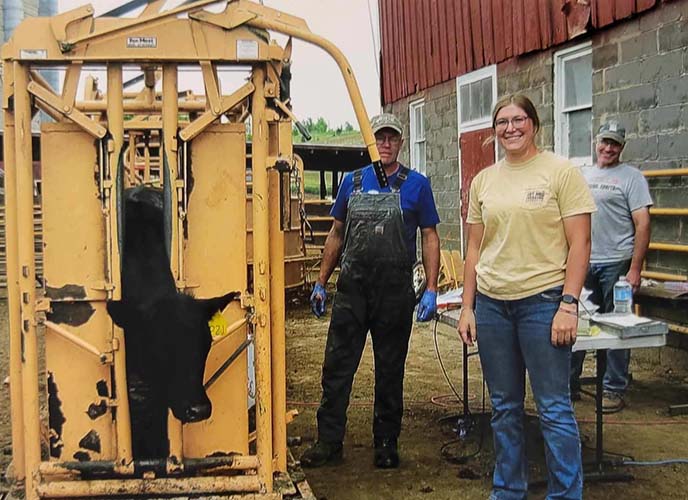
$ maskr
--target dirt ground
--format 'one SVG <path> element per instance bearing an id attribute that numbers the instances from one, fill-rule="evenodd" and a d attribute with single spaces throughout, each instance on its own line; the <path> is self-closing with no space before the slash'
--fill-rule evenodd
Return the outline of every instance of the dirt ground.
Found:
<path id="1" fill-rule="evenodd" d="M 488 414 L 482 413 L 482 380 L 477 355 L 471 358 L 469 364 L 469 404 L 477 422 L 465 440 L 458 441 L 453 429 L 461 410 L 445 380 L 439 365 L 433 339 L 434 324 L 415 324 L 413 331 L 405 378 L 405 408 L 402 435 L 400 439 L 401 468 L 391 471 L 377 470 L 373 465 L 372 433 L 373 367 L 371 346 L 369 341 L 356 377 L 348 417 L 348 429 L 344 447 L 345 459 L 343 465 L 306 470 L 307 479 L 318 498 L 330 500 L 415 499 L 486 499 L 490 494 L 493 456 Z M 688 457 L 688 416 L 668 417 L 668 404 L 688 401 L 688 378 L 633 364 L 634 381 L 627 396 L 628 408 L 619 414 L 605 417 L 604 448 L 610 458 L 620 458 L 613 454 L 622 454 L 640 461 Z M 305 306 L 290 309 L 287 325 L 288 391 L 289 406 L 299 410 L 299 416 L 289 429 L 289 435 L 302 437 L 302 445 L 291 449 L 296 457 L 316 438 L 315 413 L 320 395 L 320 374 L 329 317 L 316 320 Z M 621 470 L 632 473 L 635 479 L 629 483 L 586 483 L 584 498 L 606 500 L 614 497 L 627 499 L 688 498 L 688 465 L 669 465 L 660 467 L 625 467 Z M 439 352 L 452 382 L 461 392 L 461 344 L 454 329 L 440 325 L 437 334 Z M 545 480 L 544 453 L 533 404 L 529 398 L 528 443 L 531 481 Z M 584 462 L 592 461 L 595 438 L 593 398 L 585 397 L 576 407 L 584 446 Z M 530 498 L 545 498 L 546 488 L 540 486 L 531 490 Z M 586 374 L 593 375 L 594 363 L 590 358 L 586 364 Z M 489 399 L 486 394 L 486 410 L 489 414 Z"/>
<path id="2" fill-rule="evenodd" d="M 415 324 L 406 371 L 404 427 L 400 441 L 401 468 L 391 471 L 376 470 L 372 464 L 371 426 L 374 371 L 369 343 L 357 374 L 351 399 L 344 464 L 306 471 L 308 482 L 320 500 L 417 499 L 476 499 L 489 497 L 493 456 L 488 418 L 482 411 L 482 381 L 477 357 L 472 357 L 469 364 L 469 399 L 471 412 L 475 415 L 475 425 L 464 440 L 458 440 L 453 429 L 461 409 L 444 379 L 435 350 L 432 324 Z M 605 418 L 605 450 L 611 458 L 622 453 L 639 461 L 688 457 L 688 417 L 668 417 L 667 406 L 672 403 L 688 402 L 688 377 L 633 364 L 634 381 L 628 395 L 628 408 L 622 413 Z M 288 407 L 298 409 L 300 414 L 289 428 L 289 436 L 301 438 L 302 444 L 291 449 L 296 458 L 316 437 L 315 412 L 320 395 L 320 373 L 329 316 L 316 320 L 305 305 L 291 301 L 287 322 L 288 382 Z M 605 500 L 612 497 L 628 499 L 686 499 L 688 464 L 645 467 L 623 467 L 636 478 L 630 483 L 586 483 L 585 498 Z M 461 348 L 456 332 L 440 325 L 437 336 L 439 349 L 450 379 L 461 390 Z M 0 470 L 4 471 L 11 459 L 11 440 L 8 387 L 0 387 Z M 535 417 L 528 418 L 528 438 L 531 481 L 545 478 L 543 445 Z M 576 407 L 584 445 L 584 459 L 590 462 L 595 439 L 593 400 L 585 397 Z M 0 381 L 8 375 L 7 302 L 0 300 Z M 530 498 L 545 498 L 545 488 L 533 488 Z M 529 414 L 534 416 L 533 403 L 528 400 Z M 589 361 L 585 371 L 592 373 L 593 363 Z M 489 403 L 486 399 L 485 408 L 489 413 Z M 4 485 L 0 480 L 0 497 Z"/>

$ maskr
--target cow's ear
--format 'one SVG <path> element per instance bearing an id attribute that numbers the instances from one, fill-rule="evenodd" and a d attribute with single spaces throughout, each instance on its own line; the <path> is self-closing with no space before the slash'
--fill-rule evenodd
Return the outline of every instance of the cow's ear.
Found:
<path id="1" fill-rule="evenodd" d="M 125 302 L 121 301 L 107 301 L 107 310 L 115 324 L 122 328 L 126 328 L 131 322 L 131 309 Z"/>
<path id="2" fill-rule="evenodd" d="M 226 295 L 209 299 L 198 299 L 197 301 L 203 308 L 206 316 L 209 320 L 218 311 L 223 311 L 228 304 L 240 296 L 240 292 L 231 292 Z"/>

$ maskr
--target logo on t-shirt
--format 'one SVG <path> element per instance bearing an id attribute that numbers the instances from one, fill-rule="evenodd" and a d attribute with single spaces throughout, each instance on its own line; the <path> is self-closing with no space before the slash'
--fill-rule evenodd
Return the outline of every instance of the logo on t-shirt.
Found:
<path id="1" fill-rule="evenodd" d="M 523 201 L 525 208 L 536 208 L 541 207 L 547 202 L 549 198 L 547 189 L 543 187 L 537 187 L 533 188 L 527 188 L 525 191 L 525 195 Z"/>

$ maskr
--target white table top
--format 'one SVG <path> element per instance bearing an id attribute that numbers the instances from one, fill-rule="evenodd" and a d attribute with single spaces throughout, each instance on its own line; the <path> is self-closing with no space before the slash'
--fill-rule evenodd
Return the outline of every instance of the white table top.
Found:
<path id="1" fill-rule="evenodd" d="M 578 336 L 576 341 L 572 348 L 573 351 L 608 349 L 626 349 L 650 347 L 661 347 L 666 345 L 666 335 L 656 335 L 626 338 L 623 339 L 614 334 L 604 330 L 604 326 L 598 325 L 601 329 L 600 333 L 594 336 Z M 439 322 L 455 328 L 458 326 L 458 321 L 460 313 L 460 309 L 453 309 L 439 313 Z"/>

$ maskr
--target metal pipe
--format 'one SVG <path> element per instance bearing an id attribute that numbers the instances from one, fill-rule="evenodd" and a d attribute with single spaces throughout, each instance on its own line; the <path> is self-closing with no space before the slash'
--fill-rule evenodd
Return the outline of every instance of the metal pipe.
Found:
<path id="1" fill-rule="evenodd" d="M 6 262 L 10 348 L 10 393 L 12 429 L 12 457 L 16 478 L 19 482 L 23 481 L 25 476 L 22 387 L 22 342 L 20 301 L 17 239 L 19 234 L 18 228 L 17 211 L 15 146 L 15 114 L 8 108 L 3 110 L 4 120 L 4 176 L 5 199 Z M 8 61 L 3 61 L 4 80 L 3 85 L 3 94 L 6 98 L 13 93 L 13 65 Z"/>
<path id="2" fill-rule="evenodd" d="M 643 171 L 643 175 L 646 177 L 658 177 L 677 176 L 688 175 L 688 168 L 680 168 L 676 169 L 669 169 L 647 170 Z"/>
<path id="3" fill-rule="evenodd" d="M 682 252 L 688 252 L 688 245 L 684 244 L 672 244 L 666 243 L 650 242 L 648 249 L 651 250 L 660 250 Z"/>
<path id="4" fill-rule="evenodd" d="M 112 461 L 94 461 L 92 462 L 42 462 L 39 467 L 39 472 L 42 477 L 55 476 L 62 476 L 73 473 L 115 477 L 126 477 L 132 474 L 123 474 L 117 470 L 116 463 Z M 250 455 L 233 455 L 235 456 L 196 458 L 192 459 L 185 459 L 183 463 L 185 472 L 195 473 L 210 469 L 222 468 L 232 470 L 255 470 L 258 466 L 257 457 Z M 166 459 L 149 459 L 147 460 L 137 460 L 133 462 L 137 475 L 147 471 L 153 471 L 157 474 L 166 474 Z"/>
<path id="5" fill-rule="evenodd" d="M 47 320 L 43 322 L 46 327 L 53 332 L 59 335 L 73 344 L 98 357 L 101 363 L 106 363 L 109 357 L 108 353 L 101 352 L 92 345 L 55 323 Z"/>
<path id="6" fill-rule="evenodd" d="M 248 323 L 248 319 L 245 317 L 236 321 L 227 327 L 227 333 L 222 337 L 218 339 L 213 341 L 213 348 L 216 348 L 228 339 L 231 338 L 231 334 L 238 330 L 240 328 Z"/>
<path id="7" fill-rule="evenodd" d="M 658 272 L 643 270 L 640 275 L 645 278 L 652 279 L 664 280 L 669 281 L 688 281 L 688 276 L 683 275 L 666 273 Z"/>
<path id="8" fill-rule="evenodd" d="M 114 188 L 108 190 L 106 213 L 106 245 L 109 250 L 107 258 L 108 279 L 113 287 L 110 299 L 121 300 L 121 281 L 118 208 L 121 194 L 118 189 L 119 169 L 119 158 L 124 140 L 124 130 L 123 126 L 124 114 L 122 107 L 122 66 L 118 63 L 112 63 L 107 66 L 107 115 L 108 127 L 114 146 L 108 156 L 109 170 L 109 178 Z M 117 411 L 115 423 L 117 450 L 117 457 L 121 467 L 128 469 L 133 458 L 129 403 L 127 389 L 125 341 L 122 328 L 113 323 L 112 338 L 114 361 L 115 398 L 117 402 Z"/>
<path id="9" fill-rule="evenodd" d="M 164 153 L 166 157 L 169 170 L 170 204 L 172 227 L 170 259 L 170 265 L 179 289 L 180 282 L 183 278 L 183 271 L 181 267 L 180 253 L 181 247 L 179 240 L 180 233 L 178 226 L 179 215 L 178 210 L 178 194 L 177 181 L 179 177 L 177 155 L 178 109 L 177 92 L 177 66 L 173 64 L 163 64 L 163 83 L 162 120 Z"/>
<path id="10" fill-rule="evenodd" d="M 269 239 L 268 184 L 267 158 L 268 154 L 268 128 L 266 120 L 265 86 L 266 70 L 264 65 L 259 64 L 254 67 L 252 78 L 255 90 L 252 95 L 252 131 L 253 217 L 253 270 L 256 321 L 255 328 L 256 415 L 257 453 L 259 461 L 258 478 L 261 485 L 261 492 L 271 493 L 273 488 L 272 459 L 272 409 L 271 386 L 270 299 L 270 248 Z"/>
<path id="11" fill-rule="evenodd" d="M 286 391 L 286 348 L 285 325 L 285 291 L 284 234 L 281 230 L 281 205 L 282 199 L 280 185 L 281 173 L 272 167 L 268 173 L 270 263 L 270 309 L 272 401 L 272 410 L 273 454 L 276 470 L 287 473 Z M 292 155 L 291 132 L 291 121 L 273 123 L 269 128 L 271 134 L 276 135 L 268 143 L 277 147 L 278 151 L 269 151 L 270 156 L 276 156 L 280 153 L 288 157 Z M 285 199 L 284 203 L 291 203 L 291 199 Z"/>
<path id="12" fill-rule="evenodd" d="M 182 478 L 145 479 L 58 481 L 40 484 L 37 489 L 38 493 L 41 497 L 64 498 L 122 495 L 191 495 L 232 492 L 258 492 L 260 485 L 257 476 L 251 475 L 244 476 L 229 476 Z"/>
<path id="13" fill-rule="evenodd" d="M 673 323 L 668 323 L 668 326 L 669 330 L 682 334 L 688 334 L 688 327 L 686 326 Z"/>
<path id="14" fill-rule="evenodd" d="M 207 391 L 237 358 L 252 342 L 252 338 L 248 338 L 242 342 L 225 361 L 213 374 L 204 385 L 204 389 Z"/>
<path id="15" fill-rule="evenodd" d="M 162 176 L 164 181 L 169 187 L 169 216 L 171 220 L 170 266 L 178 288 L 183 288 L 183 251 L 181 237 L 182 232 L 179 205 L 179 187 L 177 182 L 179 178 L 177 148 L 178 117 L 177 82 L 177 64 L 164 64 L 162 70 L 162 130 L 164 151 L 160 153 L 166 157 L 168 169 Z M 168 417 L 168 438 L 170 446 L 168 466 L 170 471 L 178 468 L 183 456 L 183 435 L 182 424 L 170 411 Z"/>
<path id="16" fill-rule="evenodd" d="M 649 211 L 650 215 L 655 215 L 660 216 L 658 215 L 684 216 L 688 215 L 688 208 L 650 208 Z"/>
<path id="17" fill-rule="evenodd" d="M 136 178 L 137 178 L 135 169 L 136 159 L 136 142 L 137 134 L 133 132 L 130 132 L 128 138 L 128 164 L 129 162 L 127 173 L 127 187 L 135 185 Z"/>
<path id="18" fill-rule="evenodd" d="M 123 104 L 124 112 L 131 113 L 161 112 L 163 107 L 162 102 L 156 101 L 149 103 L 145 101 L 133 100 L 126 100 Z M 75 108 L 85 113 L 91 113 L 104 112 L 108 106 L 105 101 L 96 100 L 76 101 Z M 180 112 L 204 112 L 206 108 L 205 100 L 193 101 L 178 100 L 178 107 Z"/>
<path id="19" fill-rule="evenodd" d="M 303 29 L 278 20 L 281 12 L 258 5 L 251 5 L 246 7 L 260 14 L 246 23 L 249 25 L 285 34 L 318 46 L 328 53 L 339 67 L 349 94 L 364 142 L 368 150 L 372 163 L 380 162 L 380 158 L 368 116 L 356 81 L 351 67 L 341 50 L 332 43 L 324 38 L 314 34 L 307 29 Z M 263 13 L 271 13 L 270 18 Z"/>
<path id="20" fill-rule="evenodd" d="M 43 77 L 40 72 L 35 70 L 31 70 L 30 73 L 31 79 L 33 80 L 42 86 L 47 90 L 54 94 L 57 94 L 56 90 L 56 86 L 55 86 Z"/>
<path id="21" fill-rule="evenodd" d="M 27 89 L 29 82 L 29 70 L 20 63 L 14 62 L 15 147 L 17 219 L 18 278 L 20 301 L 21 328 L 23 336 L 22 390 L 23 398 L 26 494 L 28 500 L 36 499 L 36 482 L 33 474 L 41 460 L 40 449 L 40 422 L 38 402 L 38 349 L 35 310 L 36 297 L 33 206 L 33 179 L 31 117 L 31 105 Z"/>

